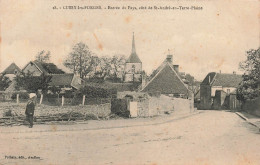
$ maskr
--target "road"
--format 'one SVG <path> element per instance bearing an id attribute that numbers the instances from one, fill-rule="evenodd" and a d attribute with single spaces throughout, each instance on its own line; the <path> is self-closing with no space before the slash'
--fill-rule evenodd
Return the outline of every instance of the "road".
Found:
<path id="1" fill-rule="evenodd" d="M 225 164 L 229 165 L 260 164 L 260 140 L 259 132 L 257 128 L 247 123 L 234 113 L 221 111 L 207 111 L 190 117 L 161 124 L 120 128 L 95 130 L 75 131 L 61 131 L 25 133 L 16 134 L 18 133 L 1 134 L 0 139 L 0 164 L 24 164 L 28 165 L 47 164 L 51 165 L 58 164 L 118 164 L 147 164 L 151 165 L 166 164 L 201 164 L 206 165 Z M 5 156 L 23 156 L 26 158 L 36 156 L 35 159 L 6 159 Z"/>

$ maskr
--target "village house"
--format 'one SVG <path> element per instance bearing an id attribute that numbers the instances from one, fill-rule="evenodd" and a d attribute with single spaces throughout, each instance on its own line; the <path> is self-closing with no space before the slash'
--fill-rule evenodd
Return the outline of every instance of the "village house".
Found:
<path id="1" fill-rule="evenodd" d="M 29 73 L 33 75 L 34 76 L 41 76 L 43 74 L 47 75 L 58 74 L 65 74 L 65 72 L 58 68 L 57 67 L 56 65 L 52 63 L 48 63 L 35 61 L 30 61 L 22 70 L 22 72 L 27 73 Z"/>
<path id="2" fill-rule="evenodd" d="M 52 76 L 48 85 L 50 86 L 54 86 L 62 88 L 62 90 L 68 90 L 75 89 L 79 89 L 83 82 L 84 81 L 77 76 L 72 73 L 66 73 L 57 67 L 55 64 L 51 63 L 47 63 L 35 61 L 30 61 L 22 70 L 23 73 L 29 73 L 34 76 L 38 76 L 45 75 Z M 6 89 L 6 92 L 14 92 L 15 90 L 15 82 L 13 81 L 10 86 Z"/>
<path id="3" fill-rule="evenodd" d="M 21 71 L 21 69 L 14 63 L 13 63 L 9 65 L 1 74 L 6 76 L 7 77 L 12 81 L 16 75 L 20 73 Z"/>
<path id="4" fill-rule="evenodd" d="M 191 92 L 188 87 L 188 84 L 185 84 L 184 80 L 181 77 L 179 73 L 179 65 L 173 65 L 172 55 L 167 55 L 167 57 L 163 63 L 155 70 L 150 78 L 147 83 L 142 82 L 142 87 L 141 92 L 154 93 L 158 93 L 166 95 L 173 97 L 177 97 L 188 98 Z"/>
<path id="5" fill-rule="evenodd" d="M 235 72 L 232 74 L 221 73 L 211 72 L 205 78 L 200 85 L 200 102 L 199 109 L 239 109 L 240 107 L 240 103 L 236 98 L 236 90 L 239 84 L 242 80 L 242 75 L 237 75 Z"/>

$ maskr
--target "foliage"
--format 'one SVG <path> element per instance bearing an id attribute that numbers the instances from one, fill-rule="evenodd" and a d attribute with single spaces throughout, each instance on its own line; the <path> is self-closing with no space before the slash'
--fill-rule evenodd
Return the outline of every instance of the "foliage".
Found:
<path id="1" fill-rule="evenodd" d="M 11 83 L 11 80 L 3 74 L 4 75 L 0 75 L 0 91 L 3 91 L 7 89 L 5 88 L 8 88 Z"/>
<path id="2" fill-rule="evenodd" d="M 253 99 L 260 96 L 260 89 L 259 91 L 260 85 L 260 47 L 256 50 L 252 49 L 248 51 L 247 52 L 247 59 L 243 62 L 240 63 L 240 68 L 245 71 L 244 72 L 243 79 L 239 86 L 237 90 L 237 99 L 244 101 L 248 100 Z"/>
<path id="3" fill-rule="evenodd" d="M 48 91 L 49 90 L 54 94 L 58 94 L 59 95 L 61 91 L 61 88 L 56 86 L 50 86 L 52 87 L 48 87 Z"/>
<path id="4" fill-rule="evenodd" d="M 130 112 L 127 107 L 127 103 L 128 104 L 126 99 L 112 99 L 111 104 L 111 111 L 112 113 L 121 117 L 129 118 L 128 117 L 130 116 Z"/>
<path id="5" fill-rule="evenodd" d="M 80 88 L 76 95 L 78 96 L 76 97 L 82 97 L 84 94 L 86 97 L 87 98 L 109 98 L 114 97 L 117 93 L 116 89 L 108 89 L 96 87 L 89 86 L 85 86 L 81 88 Z"/>
<path id="6" fill-rule="evenodd" d="M 99 78 L 104 80 L 109 77 L 114 78 L 121 78 L 122 76 L 124 64 L 126 60 L 124 56 L 120 55 L 115 55 L 111 58 L 112 57 L 99 57 L 94 54 L 85 43 L 79 42 L 81 43 L 77 43 L 73 48 L 72 51 L 68 56 L 64 62 L 64 65 L 72 71 L 79 74 L 81 78 Z"/>
<path id="7" fill-rule="evenodd" d="M 44 50 L 43 50 L 39 52 L 38 53 L 35 57 L 35 60 L 39 62 L 45 62 L 45 63 L 50 61 L 50 55 L 51 57 L 50 53 L 51 55 L 50 51 L 47 51 L 47 52 Z"/>
<path id="8" fill-rule="evenodd" d="M 51 78 L 51 76 L 46 75 L 42 74 L 41 76 L 33 76 L 32 73 L 28 72 L 26 73 L 22 73 L 16 76 L 15 79 L 16 83 L 16 87 L 14 87 L 18 90 L 22 89 L 21 88 L 28 91 L 28 92 L 32 92 L 36 93 L 40 88 L 44 94 L 45 92 L 46 94 L 48 87 L 48 83 L 50 82 Z"/>
<path id="9" fill-rule="evenodd" d="M 15 100 L 17 96 L 17 94 L 19 94 L 19 98 L 22 99 L 27 100 L 25 99 L 29 99 L 29 94 L 25 92 L 19 92 L 17 93 L 13 93 L 11 97 L 12 100 Z"/>
<path id="10" fill-rule="evenodd" d="M 67 98 L 73 98 L 75 94 L 74 93 L 72 90 L 66 90 L 64 94 L 64 97 Z"/>

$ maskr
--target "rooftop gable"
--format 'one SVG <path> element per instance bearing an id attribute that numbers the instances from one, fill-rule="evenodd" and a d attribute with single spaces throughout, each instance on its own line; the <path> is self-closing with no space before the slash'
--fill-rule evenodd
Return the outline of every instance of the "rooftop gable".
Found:
<path id="1" fill-rule="evenodd" d="M 6 74 L 16 74 L 16 72 L 21 72 L 21 69 L 14 63 L 11 64 L 1 73 Z"/>
<path id="2" fill-rule="evenodd" d="M 36 61 L 31 61 L 25 66 L 23 70 L 30 64 L 35 65 L 36 67 L 41 73 L 46 74 L 64 74 L 65 72 L 60 69 L 53 63 L 49 63 L 39 62 L 35 60 Z"/>
<path id="3" fill-rule="evenodd" d="M 168 62 L 164 62 L 162 66 L 161 64 L 160 69 L 156 75 L 151 79 L 141 91 L 146 92 L 156 92 L 160 91 L 163 94 L 172 94 L 176 93 L 187 94 L 189 93 L 189 89 L 187 87 L 176 72 Z"/>

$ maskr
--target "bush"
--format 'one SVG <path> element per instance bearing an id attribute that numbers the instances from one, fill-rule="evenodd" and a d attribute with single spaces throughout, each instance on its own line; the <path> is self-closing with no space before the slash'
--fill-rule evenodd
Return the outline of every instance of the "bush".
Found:
<path id="1" fill-rule="evenodd" d="M 17 94 L 19 94 L 19 98 L 22 99 L 29 99 L 29 94 L 25 92 L 20 92 L 18 93 L 13 93 L 11 97 L 11 99 L 15 100 L 17 96 Z"/>
<path id="2" fill-rule="evenodd" d="M 58 98 L 58 94 L 53 94 L 49 93 L 45 95 L 47 96 L 45 97 L 50 98 Z"/>
<path id="3" fill-rule="evenodd" d="M 12 116 L 12 111 L 10 110 L 6 111 L 5 111 L 3 115 L 4 117 L 8 117 Z"/>
<path id="4" fill-rule="evenodd" d="M 80 88 L 78 92 L 76 93 L 76 97 L 82 97 L 84 94 L 86 97 L 87 98 L 111 98 L 116 96 L 117 94 L 117 90 L 115 89 L 109 89 L 97 87 L 89 86 L 85 86 L 81 88 Z"/>
<path id="5" fill-rule="evenodd" d="M 75 94 L 73 91 L 69 90 L 67 91 L 65 91 L 64 96 L 66 98 L 73 98 Z"/>
<path id="6" fill-rule="evenodd" d="M 112 113 L 117 115 L 121 117 L 125 117 L 128 118 L 130 114 L 130 112 L 127 107 L 127 100 L 125 99 L 112 99 L 111 104 L 111 111 Z"/>
<path id="7" fill-rule="evenodd" d="M 86 114 L 85 116 L 85 120 L 98 120 L 97 116 L 93 114 Z"/>

